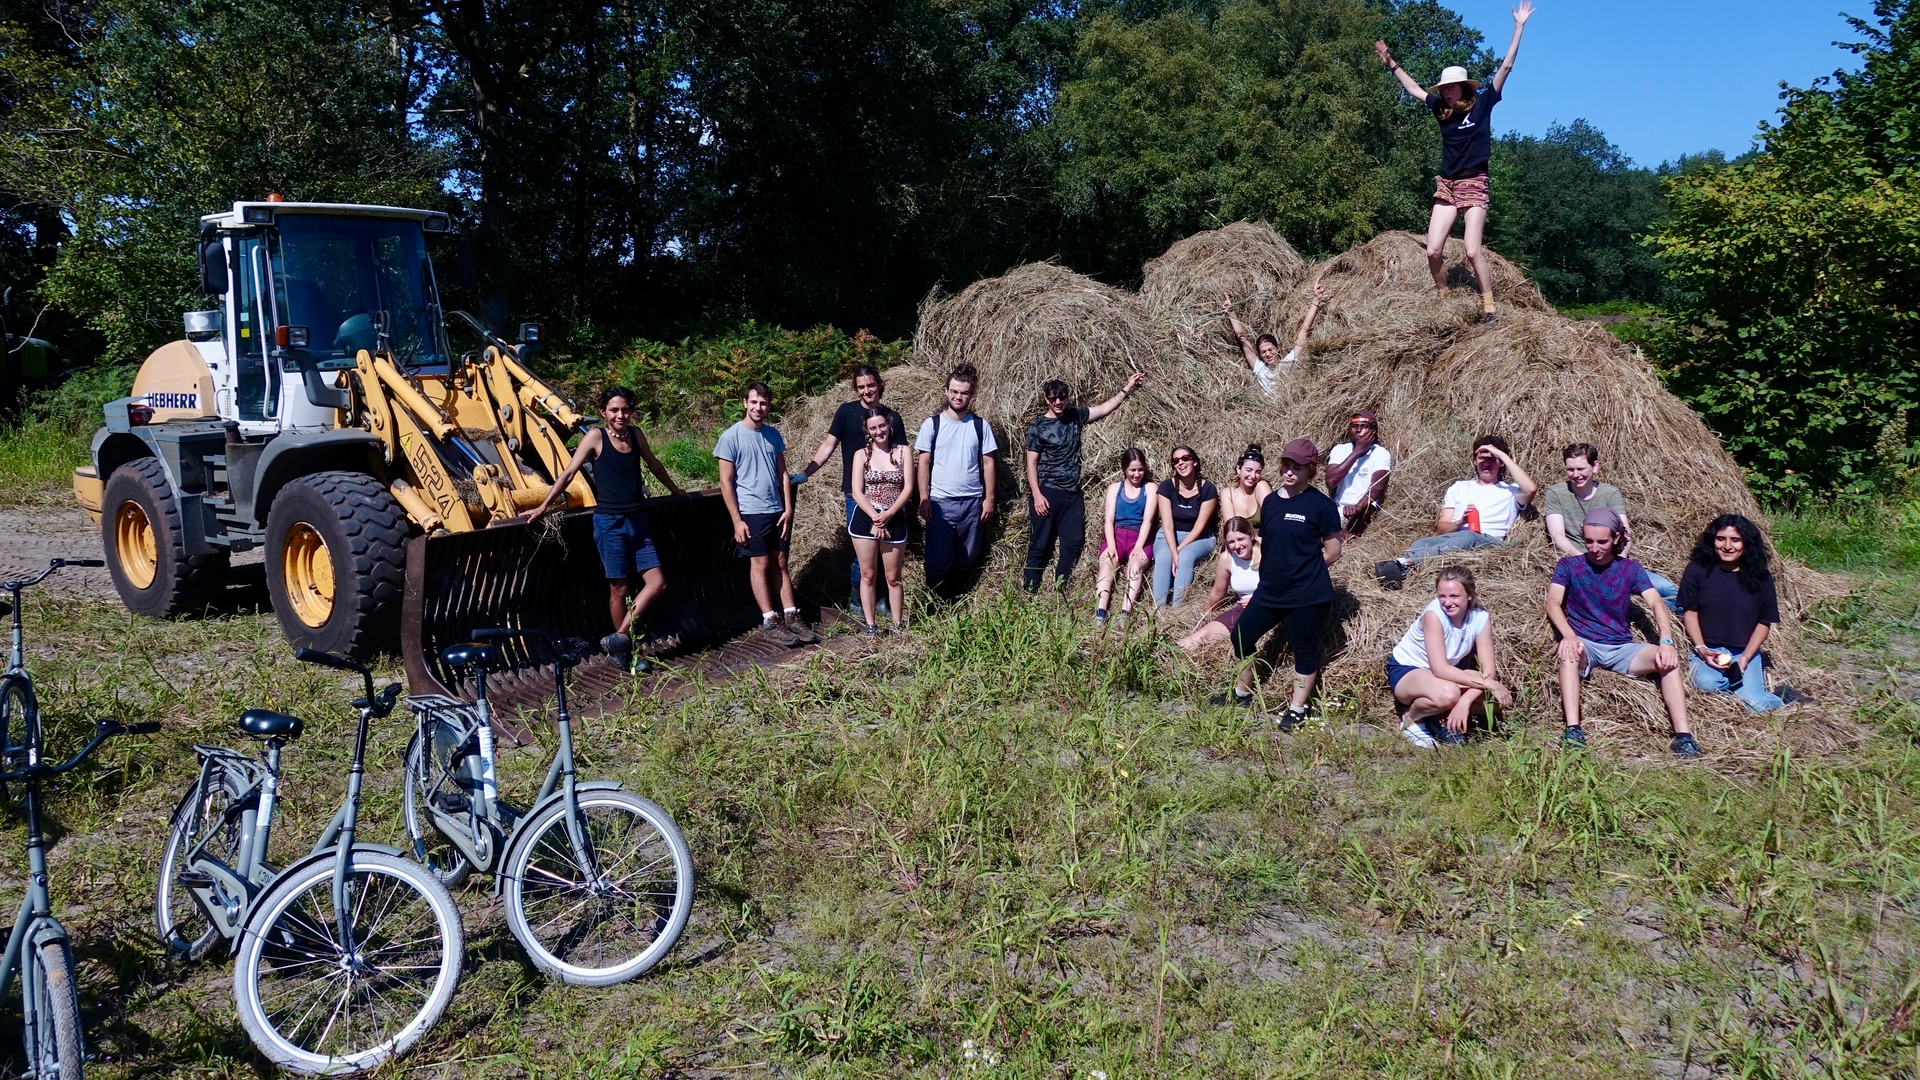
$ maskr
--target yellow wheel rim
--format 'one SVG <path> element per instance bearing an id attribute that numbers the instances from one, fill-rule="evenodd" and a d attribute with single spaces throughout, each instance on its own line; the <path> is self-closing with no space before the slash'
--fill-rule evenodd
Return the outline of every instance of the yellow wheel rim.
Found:
<path id="1" fill-rule="evenodd" d="M 335 584 L 331 558 L 325 541 L 311 525 L 301 522 L 293 525 L 286 536 L 282 557 L 282 568 L 289 604 L 303 624 L 316 629 L 324 626 L 330 618 L 333 607 Z"/>
<path id="2" fill-rule="evenodd" d="M 157 575 L 158 560 L 156 539 L 152 525 L 139 503 L 130 501 L 122 504 L 115 515 L 114 534 L 117 560 L 122 573 L 134 588 L 144 590 L 151 587 Z"/>

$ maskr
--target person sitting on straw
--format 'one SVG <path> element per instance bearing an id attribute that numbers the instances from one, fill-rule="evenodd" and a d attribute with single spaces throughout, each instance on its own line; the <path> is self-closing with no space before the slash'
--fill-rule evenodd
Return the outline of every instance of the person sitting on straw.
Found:
<path id="1" fill-rule="evenodd" d="M 1342 536 L 1347 539 L 1361 535 L 1380 507 L 1386 491 L 1392 460 L 1390 452 L 1377 441 L 1377 418 L 1372 410 L 1360 409 L 1351 416 L 1348 429 L 1349 441 L 1337 444 L 1329 451 L 1326 478 L 1327 490 L 1341 510 L 1345 524 Z"/>
<path id="2" fill-rule="evenodd" d="M 1458 565 L 1442 568 L 1437 578 L 1434 598 L 1408 628 L 1387 659 L 1387 677 L 1396 702 L 1407 707 L 1406 739 L 1427 750 L 1441 743 L 1463 746 L 1474 706 L 1488 693 L 1503 707 L 1512 707 L 1512 692 L 1497 679 L 1489 612 L 1478 602 L 1474 574 L 1468 569 Z"/>
<path id="3" fill-rule="evenodd" d="M 1568 526 L 1584 519 L 1585 513 L 1594 506 L 1609 506 L 1619 514 L 1628 537 L 1621 554 L 1629 552 L 1632 546 L 1631 526 L 1620 490 L 1613 485 L 1598 481 L 1598 450 L 1590 443 L 1573 443 L 1562 452 L 1567 479 L 1564 484 L 1553 484 L 1543 490 L 1539 506 L 1549 540 L 1564 555 L 1575 556 L 1584 555 L 1582 546 L 1570 537 Z M 1671 612 L 1678 613 L 1675 598 L 1680 590 L 1671 580 L 1649 569 L 1649 576 Z"/>
<path id="4" fill-rule="evenodd" d="M 1123 562 L 1127 565 L 1128 581 L 1121 615 L 1129 614 L 1141 588 L 1143 570 L 1151 560 L 1151 546 L 1145 542 L 1153 524 L 1149 512 L 1155 500 L 1149 486 L 1151 478 L 1145 453 L 1137 448 L 1129 448 L 1122 455 L 1122 480 L 1109 485 L 1105 494 L 1103 520 L 1104 537 L 1100 553 L 1095 620 L 1103 626 L 1107 623 L 1110 597 L 1119 565 Z"/>
<path id="5" fill-rule="evenodd" d="M 1762 648 L 1780 617 L 1767 546 L 1756 524 L 1739 514 L 1724 514 L 1714 519 L 1700 535 L 1678 589 L 1687 633 L 1693 644 L 1689 673 L 1695 687 L 1711 693 L 1734 693 L 1754 712 L 1768 712 L 1807 698 L 1785 684 L 1776 693 L 1768 692 Z"/>
<path id="6" fill-rule="evenodd" d="M 1514 64 L 1524 27 L 1534 10 L 1529 0 L 1522 0 L 1512 11 L 1514 30 L 1505 58 L 1485 88 L 1461 66 L 1447 66 L 1436 85 L 1427 89 L 1397 64 L 1384 41 L 1375 41 L 1375 51 L 1409 94 L 1424 101 L 1440 124 L 1443 145 L 1441 170 L 1436 179 L 1426 250 L 1430 269 L 1439 294 L 1444 297 L 1447 291 L 1444 258 L 1445 243 L 1459 212 L 1465 211 L 1464 245 L 1482 297 L 1483 320 L 1495 317 L 1492 276 L 1481 244 L 1489 210 L 1488 169 L 1491 152 L 1490 112 L 1502 98 L 1502 90 Z"/>
<path id="7" fill-rule="evenodd" d="M 1072 390 L 1065 382 L 1054 378 L 1042 386 L 1047 411 L 1030 423 L 1025 438 L 1026 473 L 1030 498 L 1030 537 L 1022 582 L 1029 593 L 1038 592 L 1047 560 L 1057 541 L 1056 586 L 1064 591 L 1085 547 L 1081 450 L 1084 427 L 1113 413 L 1144 380 L 1144 373 L 1134 371 L 1118 392 L 1092 408 L 1071 406 Z"/>
<path id="8" fill-rule="evenodd" d="M 1434 534 L 1415 541 L 1401 558 L 1377 563 L 1374 570 L 1383 588 L 1398 589 L 1413 564 L 1447 552 L 1503 543 L 1516 519 L 1538 491 L 1538 486 L 1510 455 L 1505 440 L 1496 435 L 1482 435 L 1472 446 L 1475 477 L 1453 483 L 1447 490 L 1436 521 Z"/>
<path id="9" fill-rule="evenodd" d="M 1188 652 L 1195 652 L 1211 643 L 1228 639 L 1259 583 L 1260 550 L 1255 541 L 1255 528 L 1247 518 L 1236 516 L 1227 520 L 1224 527 L 1224 545 L 1216 553 L 1213 585 L 1208 600 L 1208 612 L 1216 611 L 1232 597 L 1232 604 L 1179 641 L 1179 647 Z"/>
<path id="10" fill-rule="evenodd" d="M 1313 298 L 1299 325 L 1292 350 L 1283 357 L 1279 357 L 1278 340 L 1272 333 L 1261 333 L 1256 340 L 1249 340 L 1246 328 L 1233 313 L 1233 300 L 1223 295 L 1223 311 L 1260 388 L 1269 400 L 1278 401 L 1279 397 L 1275 368 L 1291 366 L 1303 358 L 1310 330 L 1327 296 L 1317 277 L 1312 286 Z"/>
<path id="11" fill-rule="evenodd" d="M 1631 677 L 1656 676 L 1673 731 L 1671 751 L 1682 758 L 1697 758 L 1702 752 L 1690 731 L 1685 696 L 1667 610 L 1640 563 L 1619 554 L 1625 542 L 1625 524 L 1611 507 L 1599 506 L 1588 511 L 1583 523 L 1584 554 L 1558 560 L 1546 594 L 1546 614 L 1560 638 L 1557 651 L 1565 723 L 1564 744 L 1586 746 L 1581 720 L 1581 684 L 1595 664 Z M 1638 595 L 1655 618 L 1660 636 L 1658 646 L 1636 643 L 1630 622 L 1631 601 Z"/>
<path id="12" fill-rule="evenodd" d="M 1241 707 L 1252 706 L 1255 671 L 1252 660 L 1259 639 L 1275 627 L 1284 625 L 1294 656 L 1295 674 L 1291 704 L 1277 722 L 1282 733 L 1290 733 L 1307 720 L 1307 705 L 1320 668 L 1319 639 L 1335 598 L 1329 568 L 1341 555 L 1341 517 L 1331 498 L 1311 485 L 1320 453 L 1310 440 L 1301 438 L 1288 441 L 1282 452 L 1281 487 L 1265 499 L 1260 529 L 1262 536 L 1259 586 L 1230 633 L 1236 659 L 1241 662 L 1231 700 Z M 1212 704 L 1227 704 L 1226 693 L 1213 697 Z"/>
<path id="13" fill-rule="evenodd" d="M 868 407 L 863 418 L 866 443 L 852 454 L 854 514 L 847 527 L 857 554 L 861 574 L 860 597 L 865 636 L 876 636 L 877 582 L 884 569 L 894 633 L 905 633 L 907 623 L 900 569 L 911 516 L 904 512 L 912 497 L 914 480 L 911 451 L 898 431 L 897 414 L 876 403 Z"/>
<path id="14" fill-rule="evenodd" d="M 1203 476 L 1198 456 L 1189 445 L 1175 445 L 1170 454 L 1171 475 L 1159 485 L 1154 512 L 1161 524 L 1153 543 L 1152 599 L 1156 607 L 1181 604 L 1200 561 L 1213 552 L 1216 543 L 1214 534 L 1219 495 L 1216 486 Z"/>
<path id="15" fill-rule="evenodd" d="M 1256 544 L 1264 501 L 1272 492 L 1272 486 L 1263 479 L 1264 459 L 1260 444 L 1255 443 L 1248 446 L 1236 463 L 1233 483 L 1220 492 L 1222 514 L 1226 517 L 1245 517 L 1256 531 Z"/>

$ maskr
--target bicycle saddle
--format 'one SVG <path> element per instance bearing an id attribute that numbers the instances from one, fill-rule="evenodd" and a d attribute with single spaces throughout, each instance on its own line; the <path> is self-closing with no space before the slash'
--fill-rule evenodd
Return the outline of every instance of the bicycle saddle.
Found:
<path id="1" fill-rule="evenodd" d="M 238 726 L 242 733 L 256 739 L 288 742 L 298 738 L 304 727 L 304 721 L 297 717 L 264 709 L 249 709 L 241 715 Z"/>
<path id="2" fill-rule="evenodd" d="M 500 649 L 495 646 L 470 643 L 452 646 L 444 650 L 441 655 L 443 662 L 452 668 L 465 668 L 476 664 L 489 669 L 498 665 L 501 659 Z"/>

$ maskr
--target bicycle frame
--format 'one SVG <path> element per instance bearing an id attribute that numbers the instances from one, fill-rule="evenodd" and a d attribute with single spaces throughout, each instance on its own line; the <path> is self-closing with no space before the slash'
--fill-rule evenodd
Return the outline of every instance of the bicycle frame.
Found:
<path id="1" fill-rule="evenodd" d="M 0 962 L 0 991 L 9 986 L 17 966 L 22 978 L 22 1009 L 24 1017 L 24 1041 L 28 1062 L 39 1061 L 39 1025 L 35 1007 L 39 988 L 28 984 L 37 968 L 22 961 L 27 949 L 58 941 L 63 949 L 69 948 L 67 931 L 52 914 L 45 855 L 45 845 L 39 822 L 39 783 L 37 778 L 27 780 L 24 800 L 28 829 L 29 876 L 26 890 Z"/>

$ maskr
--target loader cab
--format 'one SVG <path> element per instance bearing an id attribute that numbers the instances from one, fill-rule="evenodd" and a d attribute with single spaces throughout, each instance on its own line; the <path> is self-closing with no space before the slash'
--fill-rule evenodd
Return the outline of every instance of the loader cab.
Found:
<path id="1" fill-rule="evenodd" d="M 277 202 L 239 202 L 228 212 L 202 217 L 201 254 L 202 285 L 209 294 L 224 296 L 217 349 L 201 345 L 212 373 L 219 417 L 239 422 L 245 436 L 335 427 L 335 408 L 314 400 L 313 385 L 333 386 L 339 371 L 353 368 L 359 350 L 389 349 L 402 369 L 423 374 L 446 372 L 450 357 L 433 269 L 426 250 L 425 233 L 449 231 L 447 215 L 397 207 Z"/>

